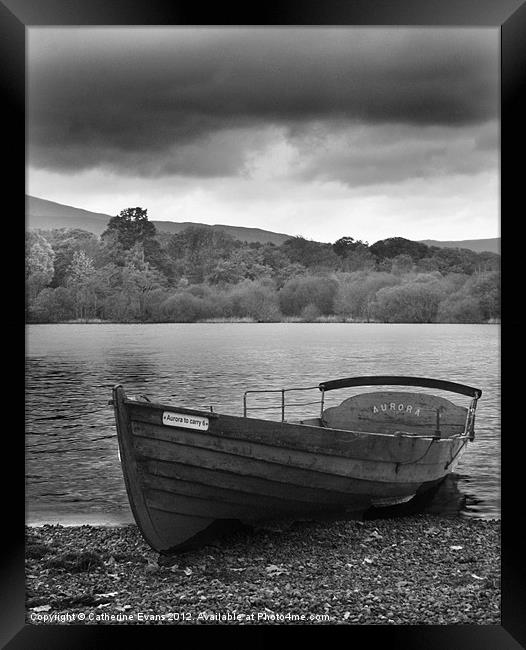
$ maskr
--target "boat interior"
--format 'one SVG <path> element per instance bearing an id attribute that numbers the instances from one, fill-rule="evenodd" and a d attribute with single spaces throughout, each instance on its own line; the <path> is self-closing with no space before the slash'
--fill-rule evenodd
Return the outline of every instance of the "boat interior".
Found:
<path id="1" fill-rule="evenodd" d="M 341 430 L 398 435 L 421 435 L 445 438 L 464 433 L 468 412 L 467 407 L 461 407 L 445 399 L 419 393 L 399 392 L 377 392 L 352 396 L 343 400 L 340 404 L 323 410 L 321 416 L 295 420 L 295 423 Z"/>
<path id="2" fill-rule="evenodd" d="M 274 390 L 260 390 L 246 391 L 244 397 L 244 416 L 247 417 L 248 411 L 255 412 L 268 409 L 272 410 L 281 409 L 281 422 L 333 429 L 375 434 L 401 435 L 446 438 L 465 435 L 473 436 L 476 403 L 481 394 L 479 390 L 466 386 L 443 381 L 409 377 L 361 377 L 322 383 L 315 387 Z M 415 392 L 382 390 L 366 393 L 355 394 L 332 406 L 326 408 L 325 392 L 332 389 L 367 385 L 371 382 L 381 385 L 381 380 L 385 380 L 385 385 L 407 385 L 436 388 L 472 396 L 469 408 L 457 404 L 443 397 L 423 392 Z M 321 397 L 315 401 L 286 400 L 292 391 L 308 391 L 315 389 L 321 391 Z M 291 410 L 297 414 L 299 408 L 318 406 L 319 416 L 287 417 Z M 264 405 L 247 405 L 248 393 L 261 394 L 251 396 L 257 398 L 264 394 Z M 269 397 L 274 399 L 274 405 L 269 402 Z"/>

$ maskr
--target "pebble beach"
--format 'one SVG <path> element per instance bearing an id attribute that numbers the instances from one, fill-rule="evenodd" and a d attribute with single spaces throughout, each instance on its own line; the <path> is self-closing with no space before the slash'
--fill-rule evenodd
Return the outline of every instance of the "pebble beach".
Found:
<path id="1" fill-rule="evenodd" d="M 203 625 L 450 625 L 455 624 L 500 625 L 500 521 L 421 514 L 389 519 L 286 523 L 254 529 L 246 528 L 194 550 L 172 555 L 159 555 L 148 546 L 135 525 L 121 527 L 48 525 L 26 528 L 26 620 L 28 624 Z"/>

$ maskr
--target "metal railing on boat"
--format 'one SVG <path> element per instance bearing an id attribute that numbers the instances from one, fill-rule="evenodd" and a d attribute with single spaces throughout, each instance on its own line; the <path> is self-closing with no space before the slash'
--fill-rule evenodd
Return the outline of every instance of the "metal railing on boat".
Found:
<path id="1" fill-rule="evenodd" d="M 465 437 L 472 441 L 474 437 L 475 414 L 478 400 L 483 392 L 478 389 L 457 383 L 425 378 L 394 376 L 380 376 L 376 377 L 357 377 L 321 383 L 315 386 L 301 387 L 295 387 L 284 389 L 254 389 L 245 391 L 243 397 L 243 416 L 247 417 L 248 410 L 257 411 L 276 410 L 281 409 L 281 422 L 285 422 L 286 408 L 303 406 L 320 405 L 320 421 L 323 417 L 325 398 L 325 392 L 337 388 L 342 388 L 358 386 L 383 385 L 393 385 L 418 386 L 424 388 L 434 388 L 464 394 L 472 397 L 467 413 L 463 433 L 451 437 Z M 247 398 L 248 394 L 281 394 L 280 404 L 275 405 L 253 406 L 249 408 L 247 404 Z M 320 399 L 314 401 L 285 403 L 285 393 L 318 390 L 321 394 Z M 440 412 L 436 410 L 436 431 L 434 436 L 429 436 L 435 439 L 440 439 Z"/>
<path id="2" fill-rule="evenodd" d="M 286 408 L 300 406 L 320 405 L 320 417 L 323 412 L 324 406 L 324 393 L 326 392 L 317 385 L 306 387 L 296 387 L 285 389 L 276 389 L 246 390 L 243 396 L 243 416 L 246 417 L 249 410 L 255 411 L 264 410 L 281 410 L 281 421 L 285 423 L 285 416 Z M 270 394 L 281 393 L 281 400 L 279 404 L 267 406 L 254 406 L 248 407 L 247 402 L 247 396 L 250 394 Z M 298 402 L 292 402 L 286 403 L 285 398 L 286 393 L 297 391 L 308 391 L 313 390 L 321 391 L 321 398 L 314 401 Z"/>

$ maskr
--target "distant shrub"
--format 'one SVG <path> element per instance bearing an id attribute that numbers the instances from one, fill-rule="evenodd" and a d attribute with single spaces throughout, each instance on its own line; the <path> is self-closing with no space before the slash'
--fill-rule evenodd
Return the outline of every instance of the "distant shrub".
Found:
<path id="1" fill-rule="evenodd" d="M 402 253 L 393 258 L 392 257 L 391 268 L 391 273 L 395 275 L 400 276 L 408 273 L 412 270 L 413 266 L 413 259 L 408 254 Z"/>
<path id="2" fill-rule="evenodd" d="M 234 286 L 223 292 L 221 299 L 221 316 L 233 318 L 248 318 L 264 322 L 270 322 L 279 321 L 282 317 L 279 307 L 278 297 L 273 282 L 267 279 L 262 281 L 254 281 L 246 280 Z"/>
<path id="3" fill-rule="evenodd" d="M 372 309 L 373 314 L 376 319 L 386 322 L 400 322 L 429 323 L 436 320 L 439 305 L 444 296 L 444 288 L 439 282 L 430 282 L 424 283 L 413 282 L 397 286 L 380 289 L 377 293 Z"/>
<path id="4" fill-rule="evenodd" d="M 386 258 L 391 259 L 401 255 L 407 255 L 414 261 L 421 259 L 428 255 L 430 250 L 428 246 L 420 242 L 409 240 L 399 237 L 394 237 L 378 241 L 373 244 L 369 247 L 370 252 L 380 260 Z"/>
<path id="5" fill-rule="evenodd" d="M 378 272 L 368 274 L 363 272 L 359 272 L 340 277 L 338 287 L 337 295 L 335 299 L 335 312 L 344 318 L 349 318 L 368 320 L 371 316 L 371 306 L 375 298 L 377 291 L 387 286 L 394 286 L 399 284 L 401 280 L 390 273 Z"/>
<path id="6" fill-rule="evenodd" d="M 162 305 L 169 296 L 168 291 L 162 288 L 154 289 L 144 296 L 143 317 L 149 321 L 156 321 L 163 320 L 162 315 Z"/>
<path id="7" fill-rule="evenodd" d="M 73 298 L 69 289 L 65 287 L 58 287 L 56 288 L 46 288 L 41 291 L 36 298 L 30 308 L 29 315 L 32 320 L 44 322 L 58 322 L 74 318 L 75 314 L 74 303 Z"/>
<path id="8" fill-rule="evenodd" d="M 482 315 L 483 320 L 487 320 L 499 318 L 501 314 L 500 285 L 500 273 L 497 271 L 491 271 L 472 276 L 464 286 L 464 291 L 478 300 Z"/>
<path id="9" fill-rule="evenodd" d="M 423 272 L 430 272 L 435 271 L 439 269 L 439 263 L 435 258 L 431 257 L 425 257 L 418 260 L 416 264 L 416 270 Z"/>
<path id="10" fill-rule="evenodd" d="M 441 302 L 437 318 L 442 322 L 467 322 L 471 323 L 478 322 L 485 322 L 500 318 L 500 274 L 493 271 L 470 276 L 461 285 L 458 279 L 464 276 L 448 275 L 448 281 L 457 289 Z"/>
<path id="11" fill-rule="evenodd" d="M 138 319 L 139 313 L 137 308 L 133 303 L 129 294 L 122 291 L 114 291 L 103 300 L 103 309 L 105 316 L 105 318 L 119 322 L 128 322 Z"/>
<path id="12" fill-rule="evenodd" d="M 459 294 L 454 294 L 440 303 L 437 315 L 437 321 L 441 322 L 462 323 L 475 323 L 483 321 L 482 312 L 479 302 L 475 297 Z"/>
<path id="13" fill-rule="evenodd" d="M 308 305 L 313 305 L 318 309 L 320 314 L 327 315 L 334 313 L 334 302 L 338 288 L 338 284 L 335 279 L 326 277 L 307 276 L 289 279 L 279 292 L 279 302 L 281 310 L 285 315 L 294 316 L 299 316 Z"/>
<path id="14" fill-rule="evenodd" d="M 320 311 L 316 305 L 312 303 L 307 304 L 301 312 L 301 319 L 306 322 L 313 322 L 321 316 Z"/>
<path id="15" fill-rule="evenodd" d="M 210 305 L 205 299 L 197 297 L 188 292 L 174 294 L 165 300 L 160 307 L 161 312 L 165 318 L 171 322 L 194 322 L 200 319 L 214 317 L 213 310 Z"/>

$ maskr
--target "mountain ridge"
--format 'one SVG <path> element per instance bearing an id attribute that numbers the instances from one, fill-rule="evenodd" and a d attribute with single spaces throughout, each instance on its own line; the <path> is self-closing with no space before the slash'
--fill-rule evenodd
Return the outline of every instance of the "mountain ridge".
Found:
<path id="1" fill-rule="evenodd" d="M 113 216 L 103 213 L 99 213 L 59 203 L 38 197 L 26 195 L 26 228 L 31 229 L 51 230 L 57 228 L 79 228 L 100 236 L 106 228 L 109 220 Z M 284 233 L 278 233 L 259 228 L 216 224 L 208 226 L 216 230 L 220 230 L 239 240 L 250 242 L 281 244 L 292 236 Z M 488 238 L 453 241 L 425 240 L 413 240 L 431 246 L 436 246 L 446 248 L 465 248 L 478 252 L 491 252 L 500 254 L 500 238 Z M 192 222 L 181 222 L 152 220 L 158 231 L 173 234 L 178 233 L 190 226 L 209 225 Z"/>
<path id="2" fill-rule="evenodd" d="M 430 246 L 435 246 L 445 248 L 465 248 L 478 253 L 483 252 L 491 252 L 500 254 L 500 238 L 486 238 L 484 239 L 477 239 L 450 241 L 428 240 L 419 240 L 420 242 Z"/>

